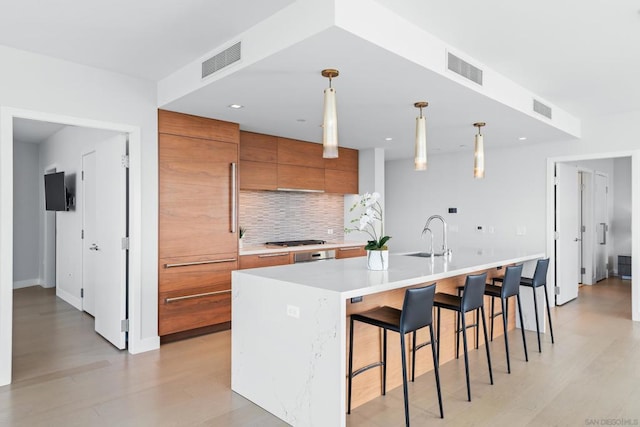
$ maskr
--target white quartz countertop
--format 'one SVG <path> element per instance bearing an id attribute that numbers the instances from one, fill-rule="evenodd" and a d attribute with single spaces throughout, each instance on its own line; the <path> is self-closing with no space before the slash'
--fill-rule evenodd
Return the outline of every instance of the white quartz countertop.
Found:
<path id="1" fill-rule="evenodd" d="M 430 282 L 435 282 L 440 279 L 472 273 L 476 271 L 494 268 L 500 266 L 534 260 L 545 257 L 545 253 L 514 249 L 475 249 L 468 248 L 455 250 L 448 259 L 444 257 L 425 258 L 392 253 L 389 257 L 389 269 L 385 271 L 371 271 L 367 269 L 365 257 L 331 260 L 235 271 L 234 274 L 253 275 L 258 277 L 277 280 L 340 293 L 344 299 Z M 323 247 L 328 245 L 317 245 Z"/>
<path id="2" fill-rule="evenodd" d="M 366 243 L 362 242 L 356 242 L 352 241 L 350 242 L 328 242 L 324 244 L 314 245 L 309 245 L 285 247 L 262 245 L 248 246 L 239 250 L 239 255 L 255 255 L 286 252 L 306 251 L 325 250 L 336 249 L 344 247 L 364 247 Z"/>

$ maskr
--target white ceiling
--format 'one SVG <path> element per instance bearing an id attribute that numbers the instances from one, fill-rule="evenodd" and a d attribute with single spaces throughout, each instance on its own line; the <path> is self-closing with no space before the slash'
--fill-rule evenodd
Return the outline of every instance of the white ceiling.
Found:
<path id="1" fill-rule="evenodd" d="M 159 80 L 189 62 L 251 27 L 295 0 L 256 1 L 252 0 L 117 0 L 101 1 L 69 0 L 42 1 L 38 0 L 0 0 L 0 44 L 146 79 Z"/>
<path id="2" fill-rule="evenodd" d="M 39 143 L 47 139 L 68 125 L 62 125 L 62 124 L 39 121 L 24 119 L 14 119 L 13 128 L 14 140 L 18 142 L 29 143 Z"/>
<path id="3" fill-rule="evenodd" d="M 322 68 L 338 66 L 342 74 L 334 83 L 338 93 L 340 136 L 345 145 L 360 148 L 383 146 L 389 149 L 389 158 L 410 157 L 415 111 L 411 103 L 424 99 L 431 103 L 428 112 L 431 151 L 470 150 L 474 130 L 470 124 L 479 120 L 488 122 L 485 132 L 487 148 L 517 143 L 518 136 L 528 136 L 525 144 L 566 138 L 561 132 L 451 83 L 402 58 L 335 28 L 318 37 L 313 37 L 265 59 L 195 93 L 171 103 L 167 108 L 239 122 L 244 129 L 319 141 L 322 92 L 327 82 L 318 74 Z M 640 108 L 640 56 L 636 53 L 640 37 L 639 0 L 577 0 L 521 2 L 462 0 L 376 0 L 382 5 L 523 86 L 580 118 Z M 0 44 L 156 81 L 232 39 L 237 35 L 294 1 L 290 0 L 251 1 L 193 0 L 188 1 L 150 0 L 95 2 L 60 0 L 49 2 L 0 0 Z M 247 106 L 235 112 L 225 107 L 232 102 Z M 383 140 L 388 136 L 395 138 L 391 143 Z"/>

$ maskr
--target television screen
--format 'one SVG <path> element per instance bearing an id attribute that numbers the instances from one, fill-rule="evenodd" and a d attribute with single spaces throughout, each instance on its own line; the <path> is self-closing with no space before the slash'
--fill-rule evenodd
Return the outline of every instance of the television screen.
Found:
<path id="1" fill-rule="evenodd" d="M 46 210 L 51 211 L 65 211 L 67 208 L 65 182 L 65 176 L 64 172 L 56 172 L 58 173 L 47 174 L 44 176 L 45 194 L 45 202 Z"/>

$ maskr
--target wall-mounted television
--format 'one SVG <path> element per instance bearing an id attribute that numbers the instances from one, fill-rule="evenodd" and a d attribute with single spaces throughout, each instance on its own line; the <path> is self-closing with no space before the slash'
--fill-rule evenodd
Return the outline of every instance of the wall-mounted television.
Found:
<path id="1" fill-rule="evenodd" d="M 69 207 L 69 196 L 65 184 L 65 172 L 58 172 L 44 175 L 45 197 L 45 207 L 47 211 L 66 211 Z"/>

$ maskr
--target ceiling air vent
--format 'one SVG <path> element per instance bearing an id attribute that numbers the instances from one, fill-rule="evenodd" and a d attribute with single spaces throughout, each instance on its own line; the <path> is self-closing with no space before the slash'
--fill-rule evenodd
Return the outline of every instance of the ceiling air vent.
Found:
<path id="1" fill-rule="evenodd" d="M 460 75 L 465 78 L 470 80 L 480 85 L 484 84 L 483 83 L 483 71 L 449 52 L 448 53 L 448 69 Z"/>
<path id="2" fill-rule="evenodd" d="M 202 79 L 241 59 L 241 42 L 238 42 L 230 47 L 207 60 L 202 63 Z"/>
<path id="3" fill-rule="evenodd" d="M 533 99 L 533 110 L 538 113 L 550 119 L 552 119 L 552 108 L 546 105 L 535 99 Z"/>

